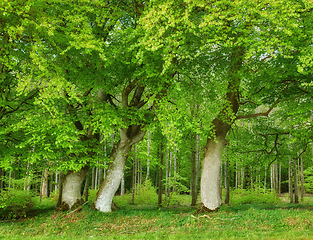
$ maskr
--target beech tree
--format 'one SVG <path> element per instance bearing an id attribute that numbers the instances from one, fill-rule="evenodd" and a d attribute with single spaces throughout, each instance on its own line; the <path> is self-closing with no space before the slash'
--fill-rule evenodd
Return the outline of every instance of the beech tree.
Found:
<path id="1" fill-rule="evenodd" d="M 301 35 L 298 27 L 302 6 L 286 1 L 277 1 L 265 2 L 253 1 L 248 3 L 244 1 L 229 2 L 225 1 L 216 1 L 211 3 L 179 1 L 154 1 L 152 9 L 146 16 L 145 20 L 147 32 L 145 45 L 150 49 L 162 49 L 167 52 L 167 46 L 176 46 L 175 51 L 179 58 L 187 59 L 198 67 L 213 71 L 212 75 L 206 75 L 205 81 L 219 82 L 223 86 L 218 98 L 222 103 L 219 110 L 215 110 L 215 117 L 212 122 L 212 130 L 208 135 L 202 166 L 201 185 L 201 206 L 199 210 L 217 210 L 222 203 L 219 184 L 220 180 L 220 171 L 223 150 L 226 143 L 226 137 L 235 119 L 241 119 L 268 115 L 280 101 L 287 89 L 278 73 L 282 71 L 282 65 L 275 65 L 274 58 L 281 55 L 281 59 L 287 59 L 296 47 L 294 43 L 298 41 Z M 244 102 L 249 103 L 254 94 L 262 91 L 263 96 L 256 102 L 256 106 L 265 105 L 269 107 L 263 112 L 257 112 L 241 115 L 246 112 L 241 106 Z M 269 94 L 271 101 L 265 101 L 267 92 L 262 89 L 272 88 L 277 86 L 273 94 Z M 169 67 L 172 59 L 166 56 Z M 268 75 L 273 71 L 277 73 L 272 76 Z M 269 67 L 273 70 L 267 73 Z"/>

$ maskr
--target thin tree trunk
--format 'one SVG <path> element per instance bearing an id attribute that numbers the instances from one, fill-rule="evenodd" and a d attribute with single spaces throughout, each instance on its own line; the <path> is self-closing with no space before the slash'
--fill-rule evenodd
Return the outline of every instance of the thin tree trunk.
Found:
<path id="1" fill-rule="evenodd" d="M 44 198 L 47 197 L 48 189 L 47 190 L 48 186 L 48 180 L 49 172 L 49 168 L 45 168 L 42 173 L 41 188 L 40 196 L 41 198 L 44 197 Z"/>
<path id="2" fill-rule="evenodd" d="M 292 171 L 293 173 L 292 168 L 293 168 L 292 165 L 291 159 L 289 156 L 288 174 L 288 180 L 289 198 L 291 203 L 295 202 L 294 201 L 293 196 L 293 176 Z"/>
<path id="3" fill-rule="evenodd" d="M 174 181 L 176 184 L 177 178 L 177 173 L 178 175 L 177 168 L 177 164 L 176 153 L 176 149 L 174 145 L 173 160 L 173 169 Z M 173 192 L 177 191 L 176 190 L 175 186 L 173 186 Z"/>
<path id="4" fill-rule="evenodd" d="M 301 179 L 301 201 L 303 201 L 304 197 L 305 188 L 304 187 L 304 169 L 303 162 L 303 158 L 301 155 L 300 169 L 301 175 L 300 173 Z"/>
<path id="5" fill-rule="evenodd" d="M 238 164 L 236 161 L 235 165 L 236 169 L 235 174 L 235 189 L 238 189 L 238 181 L 239 183 L 238 179 L 240 179 L 240 178 L 239 174 L 240 176 L 238 169 Z"/>
<path id="6" fill-rule="evenodd" d="M 197 140 L 196 151 L 196 172 L 195 185 L 195 189 L 196 197 L 195 195 L 196 201 L 197 202 L 198 195 L 199 189 L 199 185 L 200 169 L 200 135 L 196 135 Z"/>
<path id="7" fill-rule="evenodd" d="M 121 190 L 120 194 L 122 197 L 125 193 L 125 180 L 124 175 L 121 180 Z"/>
<path id="8" fill-rule="evenodd" d="M 161 143 L 160 152 L 160 160 L 159 171 L 158 188 L 158 205 L 159 207 L 162 206 L 162 189 L 163 173 L 163 160 L 164 156 L 163 151 L 163 143 Z"/>
<path id="9" fill-rule="evenodd" d="M 91 189 L 94 190 L 95 188 L 95 167 L 92 168 L 92 172 L 91 181 L 92 179 L 91 184 Z"/>
<path id="10" fill-rule="evenodd" d="M 243 167 L 241 167 L 241 175 L 240 173 L 241 177 L 241 189 L 244 189 L 244 184 L 245 174 L 245 170 L 244 172 L 245 168 Z"/>
<path id="11" fill-rule="evenodd" d="M 196 181 L 196 153 L 195 144 L 192 144 L 191 155 L 191 172 L 190 187 L 190 191 L 192 198 L 191 206 L 195 206 L 196 204 L 197 198 L 196 185 L 195 187 Z"/>
<path id="12" fill-rule="evenodd" d="M 150 157 L 151 145 L 150 147 L 151 137 L 150 130 L 148 130 L 147 135 L 147 168 L 146 181 L 149 180 L 150 174 Z"/>
<path id="13" fill-rule="evenodd" d="M 136 184 L 137 180 L 136 182 L 137 172 L 137 165 L 136 150 L 136 146 L 134 146 L 134 156 L 133 160 L 132 177 L 132 194 L 130 204 L 134 204 L 134 200 L 136 191 Z"/>
<path id="14" fill-rule="evenodd" d="M 229 202 L 230 198 L 230 183 L 229 166 L 229 161 L 227 158 L 227 161 L 225 163 L 225 204 L 227 204 L 228 205 L 230 201 Z"/>
<path id="15" fill-rule="evenodd" d="M 59 194 L 58 199 L 57 206 L 61 206 L 62 202 L 63 185 L 64 179 L 64 175 L 62 171 L 59 174 L 59 180 L 58 184 Z"/>
<path id="16" fill-rule="evenodd" d="M 294 176 L 294 201 L 295 203 L 299 203 L 299 196 L 298 183 L 297 170 L 297 166 L 296 159 L 293 159 L 294 169 L 293 167 L 294 174 L 293 172 Z"/>
<path id="17" fill-rule="evenodd" d="M 85 200 L 85 202 L 88 202 L 89 198 L 89 189 L 90 185 L 89 187 L 90 183 L 90 170 L 88 170 L 86 174 L 86 178 L 83 192 L 83 197 Z"/>

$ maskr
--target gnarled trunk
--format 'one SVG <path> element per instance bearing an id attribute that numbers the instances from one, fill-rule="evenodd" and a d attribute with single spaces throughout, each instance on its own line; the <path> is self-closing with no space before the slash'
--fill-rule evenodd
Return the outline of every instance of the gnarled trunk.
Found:
<path id="1" fill-rule="evenodd" d="M 223 150 L 225 143 L 225 138 L 222 136 L 220 136 L 215 139 L 217 140 L 211 139 L 207 141 L 206 150 L 204 158 L 202 162 L 201 187 L 201 200 L 202 206 L 207 210 L 216 211 L 222 204 L 220 182 L 220 170 L 222 162 L 222 156 Z"/>
<path id="2" fill-rule="evenodd" d="M 112 212 L 112 206 L 113 198 L 115 194 L 119 187 L 121 180 L 124 175 L 124 171 L 125 165 L 127 158 L 132 146 L 143 139 L 145 132 L 138 129 L 133 134 L 129 134 L 126 129 L 122 129 L 120 135 L 121 139 L 114 148 L 111 153 L 111 157 L 112 161 L 109 165 L 105 178 L 98 192 L 97 193 L 95 201 L 93 205 L 95 209 L 104 212 Z M 129 127 L 128 130 L 133 128 Z"/>
<path id="3" fill-rule="evenodd" d="M 64 177 L 62 192 L 62 198 L 60 206 L 57 206 L 63 211 L 75 209 L 83 203 L 82 195 L 81 193 L 83 180 L 84 180 L 86 175 L 89 170 L 89 166 L 85 166 L 85 167 L 78 171 L 77 172 L 70 170 Z"/>

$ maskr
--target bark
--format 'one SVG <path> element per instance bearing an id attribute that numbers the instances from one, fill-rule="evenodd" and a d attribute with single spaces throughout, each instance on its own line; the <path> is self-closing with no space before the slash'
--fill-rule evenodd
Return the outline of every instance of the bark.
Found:
<path id="1" fill-rule="evenodd" d="M 238 183 L 239 175 L 238 177 L 239 173 L 238 168 L 238 164 L 236 161 L 236 165 L 235 178 L 235 189 L 238 189 Z"/>
<path id="2" fill-rule="evenodd" d="M 229 204 L 230 196 L 230 183 L 229 168 L 229 161 L 227 158 L 227 161 L 225 163 L 225 204 Z"/>
<path id="3" fill-rule="evenodd" d="M 91 189 L 94 189 L 92 190 L 96 189 L 95 186 L 95 167 L 92 168 L 92 172 L 91 181 L 92 179 L 91 184 Z"/>
<path id="4" fill-rule="evenodd" d="M 41 198 L 43 197 L 47 197 L 48 189 L 47 190 L 48 186 L 48 180 L 49 172 L 49 168 L 45 168 L 43 171 L 42 175 L 41 186 L 40 196 Z"/>
<path id="5" fill-rule="evenodd" d="M 64 179 L 64 175 L 62 171 L 59 173 L 59 180 L 58 185 L 59 193 L 57 206 L 61 206 L 62 200 L 63 185 Z"/>
<path id="6" fill-rule="evenodd" d="M 213 139 L 209 140 L 206 146 L 206 150 L 204 158 L 202 162 L 201 188 L 201 202 L 203 207 L 208 210 L 215 211 L 221 206 L 222 202 L 220 188 L 220 171 L 222 160 L 222 156 L 223 150 L 225 143 L 225 139 L 222 135 L 215 140 Z"/>
<path id="7" fill-rule="evenodd" d="M 196 150 L 194 144 L 192 145 L 191 154 L 191 172 L 190 189 L 191 195 L 192 197 L 191 206 L 195 206 L 196 204 L 197 199 L 196 184 Z"/>
<path id="8" fill-rule="evenodd" d="M 303 159 L 301 155 L 300 161 L 301 159 L 300 164 L 300 171 L 301 187 L 301 199 L 303 202 L 305 189 L 304 186 L 304 174 Z"/>
<path id="9" fill-rule="evenodd" d="M 293 178 L 292 169 L 292 165 L 291 158 L 289 158 L 288 176 L 288 181 L 289 179 L 288 183 L 289 195 L 290 202 L 293 203 L 293 183 L 292 176 Z"/>
<path id="10" fill-rule="evenodd" d="M 82 198 L 81 189 L 82 184 L 89 170 L 89 166 L 86 166 L 80 170 L 76 172 L 71 170 L 64 176 L 61 205 L 59 206 L 60 210 L 65 211 L 74 209 L 81 205 L 84 202 Z"/>
<path id="11" fill-rule="evenodd" d="M 293 168 L 294 174 L 293 172 L 294 178 L 294 201 L 295 203 L 299 203 L 299 196 L 298 183 L 297 170 L 297 166 L 296 159 L 293 159 Z"/>
<path id="12" fill-rule="evenodd" d="M 160 160 L 159 171 L 158 188 L 158 206 L 162 206 L 162 188 L 163 172 L 163 156 L 164 158 L 163 153 L 163 143 L 161 143 L 160 154 Z"/>
<path id="13" fill-rule="evenodd" d="M 86 175 L 85 185 L 84 186 L 83 197 L 85 200 L 86 203 L 89 199 L 89 193 L 90 177 L 90 171 L 88 171 Z"/>
<path id="14" fill-rule="evenodd" d="M 119 187 L 121 180 L 124 175 L 125 164 L 130 151 L 132 146 L 142 140 L 144 136 L 145 132 L 140 130 L 140 126 L 130 126 L 126 129 L 121 129 L 120 134 L 120 139 L 118 143 L 114 147 L 111 153 L 110 157 L 112 161 L 109 165 L 106 174 L 106 176 L 100 188 L 97 193 L 95 201 L 93 205 L 95 209 L 101 212 L 112 212 L 112 206 L 113 198 L 115 194 Z"/>
<path id="15" fill-rule="evenodd" d="M 136 191 L 137 173 L 137 165 L 136 150 L 136 146 L 134 146 L 134 153 L 135 155 L 133 159 L 133 163 L 132 176 L 132 194 L 130 202 L 130 204 L 134 204 L 134 200 Z"/>
<path id="16" fill-rule="evenodd" d="M 147 170 L 146 181 L 149 180 L 150 172 L 150 154 L 151 148 L 150 144 L 151 140 L 151 135 L 149 130 L 147 133 L 147 139 L 148 137 L 147 142 Z"/>
<path id="17" fill-rule="evenodd" d="M 124 177 L 122 177 L 121 182 L 121 190 L 120 194 L 122 197 L 125 193 L 125 181 Z"/>

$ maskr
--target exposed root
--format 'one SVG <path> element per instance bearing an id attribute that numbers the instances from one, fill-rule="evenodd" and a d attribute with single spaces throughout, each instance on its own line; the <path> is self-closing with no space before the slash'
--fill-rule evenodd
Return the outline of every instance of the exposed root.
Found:
<path id="1" fill-rule="evenodd" d="M 203 203 L 201 203 L 198 208 L 195 212 L 194 214 L 197 215 L 201 213 L 214 212 L 218 211 L 219 208 L 213 209 L 213 210 L 206 207 L 205 207 Z"/>

